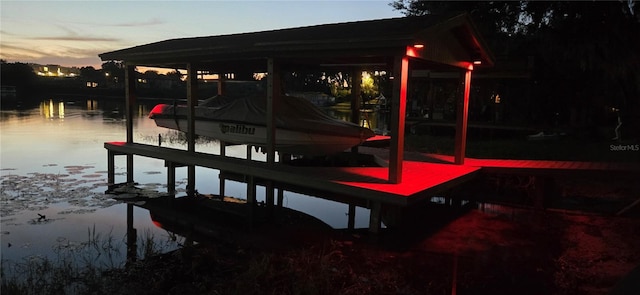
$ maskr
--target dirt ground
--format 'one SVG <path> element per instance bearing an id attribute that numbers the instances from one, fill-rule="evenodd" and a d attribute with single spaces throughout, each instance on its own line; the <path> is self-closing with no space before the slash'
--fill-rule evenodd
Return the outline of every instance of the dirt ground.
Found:
<path id="1" fill-rule="evenodd" d="M 407 227 L 383 230 L 379 235 L 368 234 L 366 230 L 351 231 L 284 227 L 272 229 L 268 233 L 259 229 L 241 239 L 227 240 L 202 240 L 194 246 L 129 264 L 125 269 L 111 271 L 105 275 L 106 285 L 105 293 L 122 294 L 581 294 L 594 295 L 609 294 L 629 272 L 640 272 L 640 205 L 620 216 L 613 214 L 640 197 L 640 186 L 629 180 L 614 182 L 603 177 L 587 180 L 559 179 L 559 207 L 544 210 L 487 204 L 462 208 L 431 204 L 421 209 L 410 220 Z M 640 279 L 634 278 L 616 294 L 640 294 Z M 571 210 L 570 203 L 580 201 L 580 211 Z"/>

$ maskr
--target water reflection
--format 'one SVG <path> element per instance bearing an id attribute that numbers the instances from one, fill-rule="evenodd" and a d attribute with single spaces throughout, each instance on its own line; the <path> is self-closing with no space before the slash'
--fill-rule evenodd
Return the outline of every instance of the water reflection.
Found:
<path id="1" fill-rule="evenodd" d="M 87 110 L 91 111 L 92 110 L 98 110 L 98 101 L 93 99 L 87 99 Z"/>
<path id="2" fill-rule="evenodd" d="M 41 116 L 47 119 L 57 119 L 64 120 L 65 114 L 65 105 L 62 101 L 55 103 L 52 98 L 47 101 L 41 102 L 39 107 Z"/>
<path id="3" fill-rule="evenodd" d="M 140 240 L 134 227 L 134 216 L 131 212 L 134 206 L 148 210 L 150 219 L 157 227 L 167 231 L 169 237 L 173 237 L 182 245 L 188 245 L 194 242 L 230 242 L 254 246 L 258 244 L 264 246 L 287 242 L 281 239 L 301 230 L 308 232 L 328 231 L 332 229 L 329 225 L 312 216 L 296 210 L 282 207 L 271 208 L 276 211 L 270 211 L 267 207 L 259 205 L 251 205 L 240 199 L 228 197 L 223 198 L 213 195 L 199 195 L 192 197 L 163 197 L 159 198 L 133 197 L 127 208 L 127 226 L 128 256 L 131 262 L 136 259 L 137 247 L 136 241 Z"/>
<path id="4" fill-rule="evenodd" d="M 126 137 L 124 118 L 125 109 L 124 98 L 97 99 L 93 98 L 60 100 L 55 98 L 45 100 L 20 109 L 1 108 L 0 149 L 0 200 L 2 236 L 2 258 L 16 261 L 29 256 L 57 257 L 53 250 L 60 241 L 84 241 L 87 236 L 87 229 L 96 227 L 94 231 L 120 239 L 125 236 L 126 229 L 122 223 L 126 218 L 125 205 L 114 201 L 103 193 L 106 189 L 107 168 L 106 153 L 102 143 L 110 141 L 124 141 Z M 285 191 L 282 206 L 309 214 L 336 228 L 346 228 L 348 205 Z M 168 129 L 156 127 L 154 121 L 147 118 L 148 112 L 157 102 L 151 101 L 140 101 L 134 110 L 134 142 L 157 145 L 159 133 L 164 138 L 170 138 Z M 140 157 L 135 157 L 135 180 L 142 187 L 159 191 L 166 191 L 167 170 L 162 160 Z M 219 193 L 218 171 L 199 167 L 196 170 L 196 189 L 202 193 Z M 157 237 L 166 236 L 166 232 L 153 225 L 146 209 L 134 206 L 135 226 L 140 233 L 150 232 Z M 245 200 L 247 192 L 246 184 L 227 180 L 225 194 Z M 195 151 L 207 153 L 219 153 L 219 144 L 215 141 L 197 143 Z M 176 192 L 185 192 L 187 168 L 177 168 L 176 173 Z M 368 226 L 369 211 L 358 206 L 356 216 L 356 227 Z M 116 178 L 126 178 L 126 159 L 116 159 Z M 246 146 L 229 146 L 226 155 L 241 157 L 246 155 Z M 163 146 L 186 149 L 186 143 L 182 141 L 162 142 Z M 265 187 L 257 187 L 258 202 L 264 202 Z M 265 155 L 252 150 L 252 157 L 259 159 Z M 47 217 L 40 220 L 38 213 Z"/>
<path id="5" fill-rule="evenodd" d="M 357 121 L 360 126 L 374 130 L 378 134 L 388 135 L 389 131 L 389 122 L 390 112 L 384 101 L 384 98 L 377 98 L 365 103 L 360 110 L 360 115 Z M 325 111 L 328 115 L 332 116 L 338 119 L 351 122 L 352 118 L 352 113 L 349 107 L 341 106 L 335 106 L 337 107 L 326 108 Z"/>

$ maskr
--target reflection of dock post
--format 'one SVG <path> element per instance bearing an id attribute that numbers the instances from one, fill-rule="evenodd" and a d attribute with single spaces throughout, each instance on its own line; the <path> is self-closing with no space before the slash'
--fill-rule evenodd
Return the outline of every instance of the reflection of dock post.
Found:
<path id="1" fill-rule="evenodd" d="M 127 204 L 127 263 L 131 263 L 136 261 L 137 257 L 137 230 L 133 226 L 133 218 L 134 218 L 133 214 L 134 204 Z"/>
<path id="2" fill-rule="evenodd" d="M 348 206 L 348 222 L 347 229 L 350 230 L 354 230 L 355 228 L 355 212 L 356 206 L 353 204 L 349 203 Z"/>

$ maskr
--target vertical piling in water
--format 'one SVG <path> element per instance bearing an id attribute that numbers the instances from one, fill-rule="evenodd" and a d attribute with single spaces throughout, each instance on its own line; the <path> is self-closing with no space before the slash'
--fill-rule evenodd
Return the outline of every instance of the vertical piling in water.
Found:
<path id="1" fill-rule="evenodd" d="M 347 226 L 348 230 L 354 230 L 355 228 L 355 211 L 356 207 L 355 205 L 350 203 L 349 205 L 348 203 L 348 224 Z"/>
<path id="2" fill-rule="evenodd" d="M 126 115 L 126 143 L 133 143 L 133 125 L 134 111 L 136 103 L 136 71 L 134 65 L 127 64 L 125 72 L 125 83 Z M 133 162 L 134 155 L 129 153 L 130 154 L 126 154 L 127 160 L 127 183 L 134 183 L 134 160 Z"/>
<path id="3" fill-rule="evenodd" d="M 175 197 L 175 191 L 176 193 L 175 184 L 176 184 L 175 179 L 175 172 L 176 164 L 172 162 L 166 160 L 165 165 L 167 168 L 167 191 L 170 195 Z"/>
<path id="4" fill-rule="evenodd" d="M 284 194 L 284 190 L 280 188 L 278 188 L 277 191 L 277 199 L 276 204 L 277 208 L 282 208 L 283 204 Z"/>
<path id="5" fill-rule="evenodd" d="M 108 165 L 107 172 L 107 183 L 109 186 L 115 184 L 115 152 L 108 150 L 107 155 L 107 167 Z"/>
<path id="6" fill-rule="evenodd" d="M 369 224 L 369 232 L 376 234 L 380 231 L 381 225 L 381 215 L 382 205 L 380 201 L 373 201 L 371 205 L 371 208 Z"/>
<path id="7" fill-rule="evenodd" d="M 255 178 L 252 176 L 248 175 L 244 177 L 246 177 L 247 189 L 247 206 L 249 206 L 248 215 L 248 219 L 249 227 L 252 228 L 253 226 L 256 213 L 256 185 Z"/>
<path id="8" fill-rule="evenodd" d="M 226 187 L 225 186 L 225 180 L 223 175 L 223 171 L 219 171 L 219 194 L 221 198 L 224 198 L 225 194 Z M 225 155 L 226 157 L 226 144 L 224 141 L 220 141 L 220 155 L 224 157 Z"/>
<path id="9" fill-rule="evenodd" d="M 265 202 L 267 214 L 267 219 L 272 219 L 274 214 L 274 205 L 275 193 L 275 189 L 273 181 L 267 181 L 266 184 L 265 189 L 266 191 Z"/>

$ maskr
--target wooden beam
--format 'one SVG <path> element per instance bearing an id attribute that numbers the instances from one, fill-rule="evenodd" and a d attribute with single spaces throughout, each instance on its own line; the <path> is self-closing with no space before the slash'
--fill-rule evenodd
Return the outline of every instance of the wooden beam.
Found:
<path id="1" fill-rule="evenodd" d="M 176 173 L 175 175 L 176 169 L 176 164 L 173 162 L 169 161 L 165 161 L 165 165 L 167 168 L 167 191 L 169 195 L 175 196 L 176 191 L 175 187 L 176 181 L 175 183 Z"/>
<path id="2" fill-rule="evenodd" d="M 134 113 L 136 102 L 136 70 L 135 65 L 126 64 L 125 73 L 125 88 L 126 110 L 126 137 L 127 143 L 133 143 L 133 129 Z M 127 183 L 134 183 L 134 167 L 133 154 L 127 154 Z"/>
<path id="3" fill-rule="evenodd" d="M 351 75 L 352 88 L 351 91 L 351 122 L 360 125 L 360 117 L 361 99 L 362 101 L 361 95 L 362 73 L 362 69 L 359 67 L 357 67 L 352 70 Z M 351 149 L 354 153 L 358 153 L 358 147 L 356 146 Z"/>
<path id="4" fill-rule="evenodd" d="M 464 91 L 461 99 L 458 99 L 457 111 L 456 128 L 455 142 L 454 155 L 455 156 L 454 163 L 459 165 L 463 165 L 465 156 L 468 119 L 468 113 L 471 79 L 472 67 L 469 67 L 466 71 L 464 78 Z"/>
<path id="5" fill-rule="evenodd" d="M 266 124 L 267 130 L 266 147 L 267 159 L 267 163 L 271 164 L 275 164 L 275 150 L 276 134 L 275 117 L 274 113 L 277 109 L 278 102 L 280 97 L 280 73 L 278 67 L 274 58 L 267 58 L 267 115 L 266 113 L 267 120 Z"/>
<path id="6" fill-rule="evenodd" d="M 355 221 L 356 207 L 354 204 L 350 203 L 348 205 L 348 222 L 347 229 L 350 230 L 354 230 L 355 228 Z"/>
<path id="7" fill-rule="evenodd" d="M 226 189 L 225 185 L 226 185 L 225 179 L 222 174 L 224 173 L 221 169 L 219 172 L 219 193 L 220 197 L 224 197 L 226 193 Z M 222 141 L 220 141 L 220 156 L 225 157 L 226 155 L 226 142 Z"/>
<path id="8" fill-rule="evenodd" d="M 125 71 L 125 87 L 126 109 L 126 138 L 128 143 L 133 143 L 133 121 L 136 99 L 136 67 L 133 65 L 128 65 L 127 63 Z"/>
<path id="9" fill-rule="evenodd" d="M 246 206 L 249 206 L 248 218 L 249 228 L 253 228 L 256 216 L 256 208 L 257 204 L 256 193 L 257 186 L 255 177 L 250 175 L 246 175 L 247 191 L 247 202 Z"/>
<path id="10" fill-rule="evenodd" d="M 404 136 L 407 86 L 408 76 L 409 60 L 407 56 L 398 56 L 394 59 L 393 70 L 393 75 L 394 79 L 393 84 L 392 103 L 390 128 L 391 128 L 390 152 L 388 181 L 391 183 L 401 183 L 402 179 L 402 171 L 404 144 Z"/>
<path id="11" fill-rule="evenodd" d="M 188 152 L 195 152 L 195 140 L 196 136 L 195 131 L 195 107 L 198 103 L 197 96 L 198 85 L 197 70 L 193 64 L 189 63 L 187 67 L 187 138 Z M 195 191 L 195 165 L 188 165 L 187 186 L 187 194 L 192 195 Z"/>
<path id="12" fill-rule="evenodd" d="M 353 69 L 351 73 L 352 88 L 351 93 L 352 94 L 351 101 L 351 113 L 352 111 L 351 122 L 353 123 L 360 124 L 360 115 L 361 99 L 362 101 L 361 95 L 362 73 L 362 69 L 358 67 Z"/>
<path id="13" fill-rule="evenodd" d="M 381 216 L 382 206 L 381 202 L 377 201 L 373 201 L 371 205 L 370 213 L 369 228 L 369 232 L 375 234 L 379 233 L 381 226 Z"/>
<path id="14" fill-rule="evenodd" d="M 108 149 L 107 156 L 107 167 L 108 165 L 107 172 L 107 185 L 111 185 L 115 184 L 115 153 L 109 150 Z"/>
<path id="15" fill-rule="evenodd" d="M 226 92 L 226 79 L 223 73 L 219 73 L 218 75 L 217 86 L 217 95 L 224 95 Z"/>

